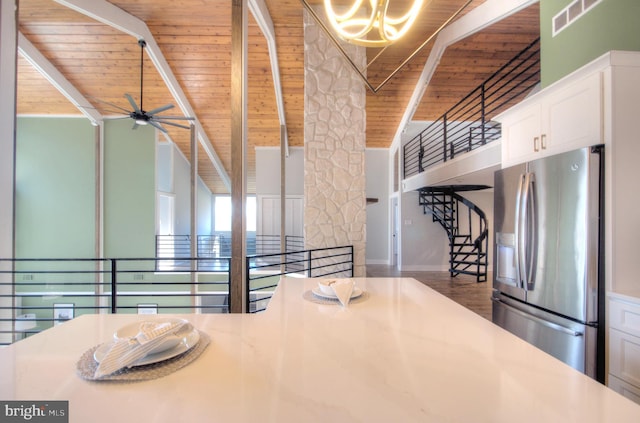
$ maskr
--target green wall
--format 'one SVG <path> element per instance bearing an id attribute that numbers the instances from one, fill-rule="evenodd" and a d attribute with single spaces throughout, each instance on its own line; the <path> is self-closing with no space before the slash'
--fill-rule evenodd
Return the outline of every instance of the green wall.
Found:
<path id="1" fill-rule="evenodd" d="M 94 188 L 95 156 L 94 128 L 87 119 L 70 118 L 17 118 L 16 171 L 16 258 L 94 258 L 95 230 L 95 192 Z"/>
<path id="2" fill-rule="evenodd" d="M 16 258 L 95 258 L 96 210 L 95 128 L 85 118 L 43 118 L 19 117 L 17 129 L 16 167 Z M 155 153 L 155 130 L 151 127 L 141 127 L 132 131 L 130 120 L 113 120 L 104 122 L 104 164 L 103 174 L 104 196 L 104 258 L 151 258 L 155 256 Z M 95 275 L 96 265 L 91 261 L 25 261 L 17 264 L 16 269 L 17 314 L 33 314 L 40 320 L 37 330 L 48 328 L 54 323 L 54 303 L 74 304 L 75 316 L 98 312 L 96 299 L 92 296 L 99 278 Z M 188 296 L 191 278 L 189 274 L 156 273 L 154 260 L 118 261 L 118 282 L 135 282 L 119 288 L 124 291 L 159 291 L 158 285 L 134 284 L 138 281 L 160 283 L 162 292 L 176 292 L 175 296 L 141 296 L 119 297 L 119 307 L 132 306 L 129 312 L 135 313 L 137 303 L 155 303 L 165 307 L 189 307 L 192 299 Z M 223 291 L 228 290 L 228 273 L 199 275 L 198 280 L 205 283 L 197 287 L 200 292 Z M 187 309 L 169 308 L 161 312 L 185 312 Z"/>
<path id="3" fill-rule="evenodd" d="M 541 34 L 541 83 L 544 88 L 558 80 L 610 50 L 640 50 L 640 0 L 603 0 L 552 38 L 552 18 L 574 0 L 541 0 L 540 4 Z"/>
<path id="4" fill-rule="evenodd" d="M 16 258 L 95 258 L 95 128 L 84 118 L 43 118 L 19 117 L 17 128 L 16 167 Z M 152 127 L 140 127 L 134 131 L 129 120 L 105 121 L 104 128 L 104 257 L 155 257 L 155 134 Z"/>
<path id="5" fill-rule="evenodd" d="M 104 168 L 104 257 L 155 257 L 155 132 L 152 126 L 142 126 L 135 130 L 131 129 L 131 120 L 108 121 L 105 125 Z"/>

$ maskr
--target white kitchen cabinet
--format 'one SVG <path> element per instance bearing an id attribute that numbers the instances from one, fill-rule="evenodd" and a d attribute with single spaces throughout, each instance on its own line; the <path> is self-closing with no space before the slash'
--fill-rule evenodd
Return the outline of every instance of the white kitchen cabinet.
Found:
<path id="1" fill-rule="evenodd" d="M 536 103 L 523 106 L 516 106 L 517 110 L 512 109 L 501 118 L 502 126 L 502 168 L 507 167 L 533 159 L 535 154 L 540 152 L 540 141 L 542 116 L 540 103 Z"/>
<path id="2" fill-rule="evenodd" d="M 502 166 L 504 167 L 587 146 L 602 143 L 603 135 L 602 75 L 600 71 L 589 75 L 555 85 L 522 102 L 496 118 L 502 125 Z"/>
<path id="3" fill-rule="evenodd" d="M 609 295 L 608 310 L 609 329 L 608 333 L 609 355 L 609 371 L 608 386 L 618 392 L 640 404 L 640 301 L 630 297 Z"/>

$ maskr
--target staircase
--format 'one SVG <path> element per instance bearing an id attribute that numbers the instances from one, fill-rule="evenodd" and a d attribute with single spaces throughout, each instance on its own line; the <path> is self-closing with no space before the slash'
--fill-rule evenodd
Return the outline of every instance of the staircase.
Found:
<path id="1" fill-rule="evenodd" d="M 475 275 L 477 282 L 485 282 L 487 278 L 488 259 L 487 255 L 488 245 L 488 227 L 484 212 L 469 200 L 461 196 L 457 192 L 480 190 L 490 188 L 485 185 L 451 185 L 449 186 L 426 187 L 419 189 L 419 205 L 423 207 L 424 214 L 431 214 L 434 222 L 438 222 L 447 232 L 450 247 L 449 272 L 452 277 L 462 274 Z"/>

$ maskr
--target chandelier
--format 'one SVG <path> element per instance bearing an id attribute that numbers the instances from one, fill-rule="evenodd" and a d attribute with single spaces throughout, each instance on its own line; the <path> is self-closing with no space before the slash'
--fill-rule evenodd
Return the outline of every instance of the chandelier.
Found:
<path id="1" fill-rule="evenodd" d="M 362 7 L 365 0 L 355 0 L 352 6 L 343 14 L 338 13 L 333 9 L 332 0 L 324 0 L 325 11 L 329 22 L 339 36 L 350 43 L 367 47 L 385 47 L 400 39 L 411 27 L 418 15 L 424 0 L 415 0 L 408 10 L 401 16 L 393 17 L 388 14 L 389 0 L 368 0 L 369 8 Z"/>

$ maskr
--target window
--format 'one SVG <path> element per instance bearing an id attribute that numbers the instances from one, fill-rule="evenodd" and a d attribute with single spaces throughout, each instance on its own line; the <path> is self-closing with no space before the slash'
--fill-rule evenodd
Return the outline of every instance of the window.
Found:
<path id="1" fill-rule="evenodd" d="M 216 196 L 214 203 L 214 232 L 230 232 L 231 230 L 232 209 L 230 196 Z M 246 228 L 247 232 L 256 232 L 256 196 L 248 196 L 246 200 L 245 210 L 246 212 Z"/>
<path id="2" fill-rule="evenodd" d="M 173 235 L 174 229 L 174 215 L 175 211 L 174 198 L 173 194 L 158 193 L 158 219 L 157 226 L 158 224 L 157 233 L 159 235 Z"/>

